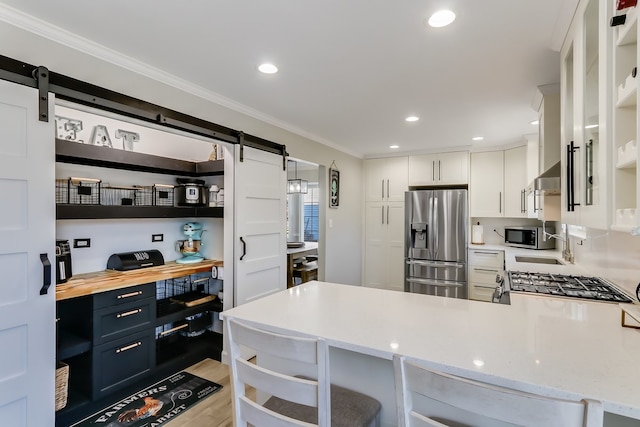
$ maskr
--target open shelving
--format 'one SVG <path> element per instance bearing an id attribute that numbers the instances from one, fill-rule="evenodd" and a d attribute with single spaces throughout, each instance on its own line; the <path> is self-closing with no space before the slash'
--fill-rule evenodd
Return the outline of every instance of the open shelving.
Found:
<path id="1" fill-rule="evenodd" d="M 610 12 L 612 16 L 622 12 L 626 14 L 625 24 L 608 29 L 613 32 L 615 43 L 613 49 L 613 63 L 611 87 L 614 95 L 614 104 L 612 122 L 612 152 L 616 154 L 613 158 L 612 172 L 613 178 L 613 199 L 611 217 L 611 229 L 626 232 L 634 231 L 638 224 L 637 210 L 638 198 L 638 175 L 637 171 L 638 155 L 636 144 L 638 137 L 638 85 L 636 72 L 638 63 L 637 43 L 638 39 L 638 24 L 636 7 L 630 8 L 620 12 L 616 11 L 612 2 Z"/>
<path id="2" fill-rule="evenodd" d="M 192 177 L 219 176 L 224 175 L 224 160 L 198 162 L 193 162 L 134 152 L 79 143 L 60 139 L 56 139 L 56 162 L 142 172 Z M 56 218 L 60 220 L 65 219 L 143 218 L 184 218 L 188 217 L 219 218 L 224 217 L 224 207 L 138 206 L 122 206 L 87 204 L 75 204 L 57 203 L 56 208 Z"/>

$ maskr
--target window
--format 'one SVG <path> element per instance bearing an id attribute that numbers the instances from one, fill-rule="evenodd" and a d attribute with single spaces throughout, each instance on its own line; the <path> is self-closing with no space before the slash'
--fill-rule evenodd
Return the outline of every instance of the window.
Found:
<path id="1" fill-rule="evenodd" d="M 318 242 L 318 228 L 319 220 L 318 222 L 319 210 L 319 192 L 318 183 L 314 182 L 309 182 L 308 191 L 304 198 L 304 216 L 303 220 L 304 234 L 304 241 Z"/>

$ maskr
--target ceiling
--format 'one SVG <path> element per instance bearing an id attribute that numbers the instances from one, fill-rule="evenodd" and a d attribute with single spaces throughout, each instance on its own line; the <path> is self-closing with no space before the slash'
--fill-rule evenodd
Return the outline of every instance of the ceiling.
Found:
<path id="1" fill-rule="evenodd" d="M 560 73 L 559 48 L 578 0 L 195 0 L 176 2 L 113 0 L 105 2 L 67 0 L 62 3 L 43 0 L 0 0 L 2 8 L 17 10 L 74 34 L 79 43 L 96 42 L 113 59 L 111 49 L 123 55 L 123 60 L 137 60 L 214 94 L 220 103 L 362 158 L 396 152 L 413 153 L 469 147 L 502 146 L 521 142 L 524 135 L 538 132 L 530 122 L 538 117 L 531 105 L 537 86 L 558 82 Z M 430 14 L 442 8 L 452 9 L 458 16 L 451 26 L 434 29 L 423 24 Z M 278 74 L 262 75 L 256 68 L 262 61 L 277 64 Z M 403 119 L 414 114 L 421 120 L 409 124 Z M 484 136 L 483 142 L 471 142 L 474 136 Z M 401 146 L 394 151 L 388 147 L 393 144 Z"/>

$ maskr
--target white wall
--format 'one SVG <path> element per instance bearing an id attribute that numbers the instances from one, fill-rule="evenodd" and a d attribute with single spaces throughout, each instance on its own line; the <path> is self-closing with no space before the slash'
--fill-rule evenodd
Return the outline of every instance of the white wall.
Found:
<path id="1" fill-rule="evenodd" d="M 326 223 L 321 225 L 321 232 L 325 232 L 325 246 L 320 248 L 320 254 L 325 260 L 325 280 L 357 285 L 361 284 L 362 198 L 362 160 L 300 136 L 269 123 L 254 118 L 216 103 L 216 95 L 204 92 L 153 69 L 146 70 L 144 65 L 131 60 L 123 67 L 114 65 L 118 57 L 111 62 L 97 58 L 100 54 L 91 44 L 82 52 L 0 21 L 0 39 L 12 42 L 3 44 L 3 55 L 32 64 L 45 66 L 52 71 L 63 74 L 193 116 L 261 137 L 287 146 L 288 152 L 294 157 L 328 167 L 335 161 L 341 173 L 341 206 L 337 209 L 327 209 Z M 156 75 L 173 84 L 162 83 L 150 77 Z M 322 180 L 327 178 L 321 166 Z M 204 46 L 194 46 L 195 50 Z M 132 69 L 143 70 L 138 73 Z"/>

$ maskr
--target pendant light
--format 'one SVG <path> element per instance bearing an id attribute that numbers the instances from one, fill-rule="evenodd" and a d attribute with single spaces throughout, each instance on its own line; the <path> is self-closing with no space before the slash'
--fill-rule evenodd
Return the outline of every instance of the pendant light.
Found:
<path id="1" fill-rule="evenodd" d="M 295 179 L 289 179 L 287 183 L 287 194 L 307 194 L 308 190 L 308 180 L 298 179 L 297 174 L 297 161 L 289 161 L 295 164 Z"/>

